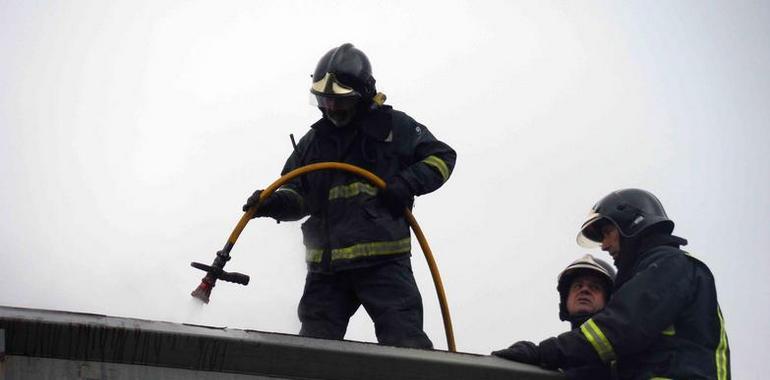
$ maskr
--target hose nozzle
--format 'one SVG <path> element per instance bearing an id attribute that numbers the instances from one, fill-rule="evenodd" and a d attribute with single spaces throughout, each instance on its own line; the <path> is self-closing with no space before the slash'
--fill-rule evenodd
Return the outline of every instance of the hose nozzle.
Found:
<path id="1" fill-rule="evenodd" d="M 191 266 L 206 272 L 207 274 L 202 280 L 200 284 L 190 295 L 206 303 L 209 303 L 210 295 L 212 290 L 215 285 L 217 280 L 221 280 L 236 283 L 243 285 L 248 285 L 250 278 L 248 275 L 236 272 L 227 272 L 223 270 L 225 264 L 230 258 L 226 251 L 219 251 L 216 258 L 211 266 L 196 262 L 192 262 Z"/>
<path id="2" fill-rule="evenodd" d="M 198 299 L 207 304 L 209 303 L 210 294 L 212 289 L 214 285 L 209 283 L 205 277 L 199 285 L 191 294 L 193 297 Z"/>

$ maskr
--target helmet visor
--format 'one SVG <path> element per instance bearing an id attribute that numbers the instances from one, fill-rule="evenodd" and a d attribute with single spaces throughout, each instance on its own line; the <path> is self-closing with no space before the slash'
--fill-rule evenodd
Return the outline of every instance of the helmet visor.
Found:
<path id="1" fill-rule="evenodd" d="M 578 245 L 584 248 L 596 248 L 601 246 L 602 236 L 601 228 L 609 221 L 604 217 L 598 213 L 592 212 L 588 216 L 582 226 L 576 238 Z"/>
<path id="2" fill-rule="evenodd" d="M 360 99 L 360 96 L 350 96 L 334 97 L 311 94 L 310 101 L 311 105 L 331 111 L 341 111 L 350 110 L 356 107 Z"/>

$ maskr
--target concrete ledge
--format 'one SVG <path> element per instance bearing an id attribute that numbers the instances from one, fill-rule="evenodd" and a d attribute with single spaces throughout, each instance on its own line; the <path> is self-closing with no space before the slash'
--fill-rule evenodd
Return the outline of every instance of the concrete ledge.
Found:
<path id="1" fill-rule="evenodd" d="M 299 379 L 561 379 L 561 374 L 493 357 L 441 351 L 409 349 L 382 346 L 370 343 L 316 339 L 284 334 L 180 324 L 87 314 L 0 306 L 0 337 L 4 335 L 4 346 L 0 346 L 0 357 L 5 356 L 0 373 L 11 371 L 20 377 L 35 368 L 41 374 L 47 368 L 51 370 L 50 378 L 196 378 L 220 378 L 235 379 L 261 377 Z M 83 377 L 83 371 L 93 371 L 93 376 Z M 99 375 L 108 371 L 112 376 Z"/>

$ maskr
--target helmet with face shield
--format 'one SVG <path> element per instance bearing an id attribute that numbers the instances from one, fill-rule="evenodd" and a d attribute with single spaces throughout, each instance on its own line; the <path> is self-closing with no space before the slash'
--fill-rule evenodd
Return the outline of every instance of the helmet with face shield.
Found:
<path id="1" fill-rule="evenodd" d="M 320 108 L 324 115 L 328 119 L 336 126 L 341 127 L 349 124 L 363 106 L 368 106 L 376 92 L 375 82 L 369 61 L 365 54 L 356 48 L 352 44 L 346 43 L 327 52 L 319 61 L 312 77 L 313 81 L 311 88 L 311 103 Z"/>
<path id="2" fill-rule="evenodd" d="M 577 237 L 577 241 L 580 246 L 587 248 L 599 247 L 602 240 L 602 228 L 608 224 L 614 225 L 623 238 L 632 238 L 653 227 L 665 233 L 671 233 L 674 228 L 674 222 L 668 218 L 662 205 L 656 196 L 645 190 L 631 188 L 614 191 L 603 198 L 595 204 L 582 226 Z"/>

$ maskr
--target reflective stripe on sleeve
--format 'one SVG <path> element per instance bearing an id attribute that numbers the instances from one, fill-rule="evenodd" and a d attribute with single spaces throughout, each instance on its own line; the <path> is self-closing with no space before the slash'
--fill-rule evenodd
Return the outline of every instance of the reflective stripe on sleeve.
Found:
<path id="1" fill-rule="evenodd" d="M 728 367 L 729 365 L 727 356 L 728 344 L 724 321 L 720 308 L 717 305 L 717 313 L 720 325 L 720 341 L 716 349 L 715 358 L 717 374 L 717 378 L 720 380 L 724 380 L 728 378 Z"/>
<path id="2" fill-rule="evenodd" d="M 613 347 L 609 341 L 592 319 L 590 319 L 581 325 L 580 330 L 588 341 L 596 351 L 603 362 L 608 363 L 615 359 L 616 357 Z"/>
<path id="3" fill-rule="evenodd" d="M 428 165 L 432 166 L 437 169 L 442 177 L 444 182 L 448 179 L 450 174 L 449 169 L 445 162 L 436 156 L 435 155 L 431 155 L 421 161 Z"/>
<path id="4" fill-rule="evenodd" d="M 670 336 L 674 336 L 676 333 L 674 325 L 673 324 L 671 325 L 662 331 L 662 335 Z"/>
<path id="5" fill-rule="evenodd" d="M 306 248 L 306 261 L 310 263 L 320 263 L 322 258 L 323 252 L 323 250 L 321 249 L 310 248 Z"/>
<path id="6" fill-rule="evenodd" d="M 377 188 L 373 186 L 366 183 L 360 182 L 353 182 L 353 183 L 346 185 L 335 186 L 329 190 L 329 194 L 328 199 L 330 200 L 342 198 L 349 198 L 354 197 L 362 193 L 367 194 L 373 196 L 377 194 L 378 190 Z"/>

